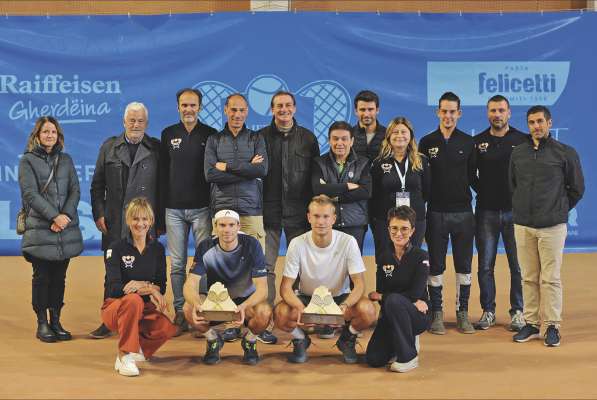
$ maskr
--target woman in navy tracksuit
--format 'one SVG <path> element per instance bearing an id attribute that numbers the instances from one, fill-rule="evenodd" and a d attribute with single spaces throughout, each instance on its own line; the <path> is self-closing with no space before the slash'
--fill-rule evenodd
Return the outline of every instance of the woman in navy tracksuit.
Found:
<path id="1" fill-rule="evenodd" d="M 382 303 L 379 320 L 367 347 L 367 361 L 370 366 L 377 367 L 388 365 L 392 372 L 406 372 L 418 367 L 418 336 L 427 329 L 430 321 L 428 309 L 427 279 L 429 272 L 428 253 L 411 244 L 411 239 L 415 232 L 416 213 L 409 206 L 402 206 L 388 211 L 388 229 L 393 246 L 380 256 L 377 268 L 377 291 L 369 293 L 369 299 Z"/>

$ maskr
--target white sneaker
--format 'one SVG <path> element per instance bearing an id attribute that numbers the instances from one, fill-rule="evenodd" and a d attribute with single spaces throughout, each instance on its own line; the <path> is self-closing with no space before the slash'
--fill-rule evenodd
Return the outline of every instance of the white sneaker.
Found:
<path id="1" fill-rule="evenodd" d="M 408 362 L 404 363 L 395 362 L 391 363 L 389 367 L 390 371 L 395 372 L 403 373 L 408 372 L 418 367 L 418 356 Z"/>
<path id="2" fill-rule="evenodd" d="M 415 338 L 415 348 L 417 352 L 418 355 L 420 351 L 420 335 L 416 335 Z"/>
<path id="3" fill-rule="evenodd" d="M 139 376 L 139 370 L 136 365 L 132 355 L 130 355 L 134 353 L 129 353 L 121 357 L 117 356 L 115 363 L 115 370 L 120 374 L 124 376 Z"/>
<path id="4" fill-rule="evenodd" d="M 515 313 L 511 314 L 511 323 L 508 330 L 518 332 L 524 327 L 526 323 L 524 319 L 522 311 L 516 309 Z"/>
<path id="5" fill-rule="evenodd" d="M 141 348 L 138 353 L 129 353 L 129 354 L 134 361 L 137 362 L 144 362 L 148 361 L 144 355 L 144 354 Z"/>

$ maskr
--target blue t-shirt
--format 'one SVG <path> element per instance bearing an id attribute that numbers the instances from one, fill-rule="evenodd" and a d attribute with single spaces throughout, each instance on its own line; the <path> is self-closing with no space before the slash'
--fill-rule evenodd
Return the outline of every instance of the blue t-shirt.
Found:
<path id="1" fill-rule="evenodd" d="M 238 245 L 233 251 L 224 251 L 219 245 L 219 241 L 217 237 L 203 240 L 199 245 L 195 253 L 193 268 L 190 272 L 197 275 L 207 275 L 207 286 L 209 287 L 216 282 L 221 282 L 227 289 L 231 298 L 249 297 L 256 289 L 251 279 L 267 276 L 265 257 L 260 244 L 255 238 L 244 234 L 238 234 Z"/>

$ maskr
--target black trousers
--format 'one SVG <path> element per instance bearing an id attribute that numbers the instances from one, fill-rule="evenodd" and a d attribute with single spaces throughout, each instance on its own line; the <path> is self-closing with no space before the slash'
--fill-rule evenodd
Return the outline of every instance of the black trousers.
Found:
<path id="1" fill-rule="evenodd" d="M 379 265 L 379 258 L 389 246 L 391 248 L 392 245 L 388 230 L 387 221 L 376 219 L 372 221 L 371 225 L 375 249 L 375 255 L 376 265 Z M 415 221 L 415 231 L 410 241 L 413 246 L 420 248 L 423 242 L 425 236 L 426 226 L 426 221 L 423 219 Z"/>
<path id="2" fill-rule="evenodd" d="M 363 247 L 364 237 L 367 230 L 367 225 L 362 226 L 348 227 L 339 227 L 333 228 L 339 231 L 343 232 L 352 236 L 355 238 L 359 247 L 361 254 L 363 253 Z"/>
<path id="3" fill-rule="evenodd" d="M 32 259 L 33 272 L 32 277 L 32 304 L 34 312 L 40 312 L 50 308 L 55 308 L 60 309 L 63 305 L 65 286 L 65 279 L 67 269 L 70 259 L 59 261 L 51 261 L 39 259 Z"/>
<path id="4" fill-rule="evenodd" d="M 433 311 L 438 311 L 443 308 L 442 295 L 442 276 L 446 267 L 446 258 L 449 240 L 452 244 L 452 251 L 456 274 L 457 291 L 456 295 L 457 303 L 457 310 L 467 310 L 470 295 L 471 275 L 471 269 L 475 224 L 473 212 L 454 212 L 446 213 L 442 212 L 428 211 L 427 218 L 426 240 L 429 252 L 430 262 L 429 292 Z"/>
<path id="5" fill-rule="evenodd" d="M 373 367 L 385 366 L 392 357 L 396 357 L 397 362 L 405 363 L 418 356 L 415 346 L 415 336 L 421 334 L 428 328 L 430 321 L 430 313 L 421 313 L 407 297 L 397 293 L 383 294 L 382 308 L 378 322 L 366 349 L 366 355 L 368 364 Z"/>

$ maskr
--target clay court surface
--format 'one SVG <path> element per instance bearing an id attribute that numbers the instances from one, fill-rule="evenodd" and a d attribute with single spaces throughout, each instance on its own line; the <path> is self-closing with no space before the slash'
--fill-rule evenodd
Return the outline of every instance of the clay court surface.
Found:
<path id="1" fill-rule="evenodd" d="M 169 398 L 320 398 L 324 399 L 377 398 L 597 398 L 597 291 L 595 284 L 596 254 L 566 254 L 562 271 L 564 288 L 564 320 L 562 330 L 562 347 L 546 348 L 541 340 L 520 344 L 511 342 L 512 333 L 507 331 L 509 278 L 504 256 L 499 256 L 496 270 L 498 293 L 497 327 L 471 335 L 462 335 L 455 330 L 454 293 L 455 289 L 453 267 L 449 264 L 445 279 L 444 295 L 448 331 L 445 336 L 421 335 L 420 368 L 406 374 L 390 373 L 383 369 L 372 369 L 363 364 L 343 365 L 333 340 L 316 339 L 309 350 L 310 360 L 302 366 L 286 363 L 288 336 L 280 334 L 281 344 L 257 346 L 263 359 L 256 368 L 240 364 L 240 342 L 227 343 L 222 351 L 223 359 L 219 365 L 208 367 L 201 363 L 206 341 L 186 334 L 167 343 L 149 363 L 140 363 L 141 377 L 124 378 L 112 370 L 118 345 L 115 337 L 103 340 L 87 339 L 86 334 L 98 325 L 104 272 L 101 257 L 80 257 L 72 261 L 68 272 L 63 325 L 75 335 L 73 341 L 50 344 L 40 343 L 34 336 L 35 319 L 30 305 L 31 267 L 21 257 L 2 257 L 0 279 L 5 288 L 0 294 L 2 309 L 0 325 L 0 398 L 124 398 L 131 399 Z M 474 281 L 469 314 L 474 321 L 480 316 L 476 275 L 476 260 L 474 260 Z M 374 267 L 371 257 L 366 257 L 369 289 L 374 283 Z M 371 332 L 365 333 L 359 353 L 363 353 Z"/>

